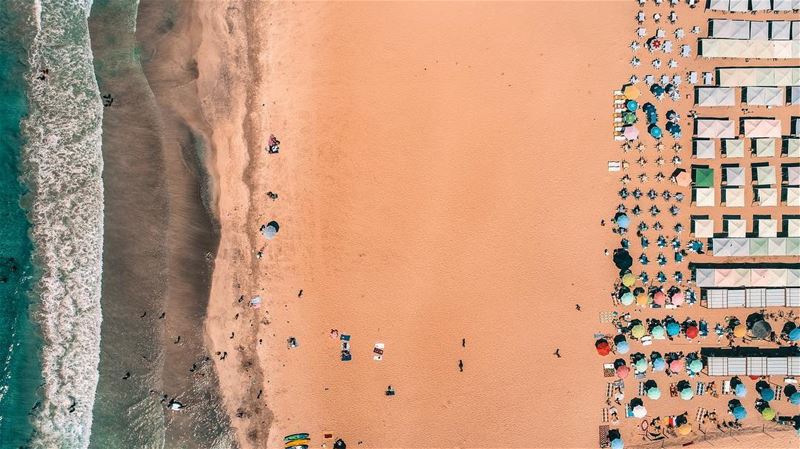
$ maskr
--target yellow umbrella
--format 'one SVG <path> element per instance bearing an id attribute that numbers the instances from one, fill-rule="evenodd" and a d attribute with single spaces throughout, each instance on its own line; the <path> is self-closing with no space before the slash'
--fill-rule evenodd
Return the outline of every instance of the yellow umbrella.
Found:
<path id="1" fill-rule="evenodd" d="M 633 286 L 636 280 L 635 276 L 631 273 L 630 272 L 625 274 L 624 274 L 622 278 L 622 282 L 624 286 L 629 287 Z"/>
<path id="2" fill-rule="evenodd" d="M 645 293 L 641 293 L 643 294 L 638 295 L 636 299 L 637 304 L 643 306 L 647 305 L 649 302 L 649 296 Z"/>
<path id="3" fill-rule="evenodd" d="M 677 432 L 678 434 L 683 436 L 687 435 L 692 432 L 692 428 L 691 424 L 687 423 L 686 423 L 677 428 Z"/>
<path id="4" fill-rule="evenodd" d="M 636 324 L 631 330 L 631 335 L 635 338 L 640 338 L 644 336 L 645 334 L 645 329 L 643 325 L 639 324 Z"/>
<path id="5" fill-rule="evenodd" d="M 743 324 L 739 324 L 734 328 L 733 333 L 735 337 L 740 338 L 745 336 L 746 332 L 746 326 Z"/>
<path id="6" fill-rule="evenodd" d="M 639 89 L 632 85 L 626 85 L 623 90 L 623 94 L 626 99 L 634 100 L 638 98 L 640 96 L 640 92 Z"/>

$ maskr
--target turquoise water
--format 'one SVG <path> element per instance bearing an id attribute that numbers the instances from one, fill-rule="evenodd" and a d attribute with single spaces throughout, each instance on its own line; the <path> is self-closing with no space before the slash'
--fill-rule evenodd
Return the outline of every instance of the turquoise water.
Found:
<path id="1" fill-rule="evenodd" d="M 28 413 L 37 401 L 36 390 L 41 381 L 38 353 L 41 343 L 31 318 L 31 292 L 33 269 L 31 262 L 32 245 L 28 232 L 30 226 L 20 202 L 25 190 L 19 181 L 22 144 L 20 122 L 27 112 L 25 73 L 26 49 L 21 38 L 21 18 L 9 3 L 0 9 L 0 229 L 0 328 L 0 449 L 17 448 L 26 444 L 32 432 Z"/>

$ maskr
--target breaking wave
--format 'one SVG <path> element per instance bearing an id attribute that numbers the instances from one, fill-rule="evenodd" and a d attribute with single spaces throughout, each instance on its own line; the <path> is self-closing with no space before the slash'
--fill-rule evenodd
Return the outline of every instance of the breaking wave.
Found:
<path id="1" fill-rule="evenodd" d="M 23 155 L 24 178 L 31 190 L 29 209 L 36 263 L 41 271 L 37 289 L 41 304 L 36 315 L 45 341 L 42 351 L 42 401 L 33 418 L 34 433 L 31 448 L 86 448 L 89 442 L 99 363 L 101 312 L 100 305 L 103 233 L 103 201 L 101 137 L 102 105 L 94 74 L 87 22 L 92 1 L 50 0 L 33 3 L 32 26 L 36 31 L 29 53 L 29 115 L 22 124 L 26 140 Z"/>

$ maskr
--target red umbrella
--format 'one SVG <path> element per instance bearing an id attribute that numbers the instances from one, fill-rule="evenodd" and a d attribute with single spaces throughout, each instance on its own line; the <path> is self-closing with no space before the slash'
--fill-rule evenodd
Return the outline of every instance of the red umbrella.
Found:
<path id="1" fill-rule="evenodd" d="M 604 356 L 608 355 L 612 349 L 607 341 L 604 340 L 599 342 L 596 345 L 596 349 L 599 355 Z"/>
<path id="2" fill-rule="evenodd" d="M 616 369 L 616 373 L 618 377 L 622 379 L 623 378 L 627 377 L 630 372 L 630 368 L 628 366 L 624 365 L 620 366 Z"/>
<path id="3" fill-rule="evenodd" d="M 653 299 L 654 297 L 654 303 L 662 306 L 665 305 L 666 300 L 666 296 L 663 291 L 659 291 L 654 294 Z"/>
<path id="4" fill-rule="evenodd" d="M 699 330 L 697 326 L 689 326 L 686 331 L 686 336 L 691 339 L 697 337 L 699 333 Z"/>

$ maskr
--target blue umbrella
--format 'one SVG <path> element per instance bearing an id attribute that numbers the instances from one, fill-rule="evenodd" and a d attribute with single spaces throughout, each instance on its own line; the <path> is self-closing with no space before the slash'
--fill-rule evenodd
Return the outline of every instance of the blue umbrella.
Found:
<path id="1" fill-rule="evenodd" d="M 616 219 L 616 222 L 619 227 L 627 229 L 630 223 L 630 220 L 628 216 L 624 214 L 620 214 Z"/>
<path id="2" fill-rule="evenodd" d="M 653 371 L 664 371 L 666 368 L 666 363 L 664 359 L 662 358 L 658 358 L 654 360 L 653 360 L 652 364 L 653 368 Z"/>
<path id="3" fill-rule="evenodd" d="M 738 383 L 740 384 L 737 384 L 734 391 L 736 396 L 739 397 L 745 397 L 747 393 L 747 390 L 744 384 Z"/>
<path id="4" fill-rule="evenodd" d="M 651 124 L 648 129 L 649 133 L 653 138 L 660 139 L 662 136 L 662 130 L 657 126 L 655 124 Z"/>
<path id="5" fill-rule="evenodd" d="M 669 322 L 666 327 L 667 333 L 670 336 L 674 336 L 679 334 L 680 332 L 680 326 L 678 323 L 674 322 Z"/>
<path id="6" fill-rule="evenodd" d="M 616 348 L 617 352 L 621 354 L 624 354 L 630 351 L 629 345 L 627 341 L 623 341 L 618 343 L 617 342 Z"/>
<path id="7" fill-rule="evenodd" d="M 800 405 L 800 392 L 796 392 L 790 396 L 790 403 L 794 405 Z"/>
<path id="8" fill-rule="evenodd" d="M 760 391 L 761 398 L 766 401 L 770 401 L 774 399 L 775 397 L 775 391 L 771 388 L 765 388 Z"/>
<path id="9" fill-rule="evenodd" d="M 669 120 L 673 120 L 676 116 L 677 115 L 675 111 L 673 110 L 669 110 L 666 114 L 666 118 Z"/>
<path id="10" fill-rule="evenodd" d="M 646 119 L 649 125 L 650 124 L 654 124 L 658 122 L 658 117 L 657 112 L 653 111 L 651 112 L 647 112 L 646 115 Z"/>
<path id="11" fill-rule="evenodd" d="M 800 341 L 800 327 L 794 329 L 789 333 L 789 337 L 790 341 Z"/>
<path id="12" fill-rule="evenodd" d="M 679 137 L 681 133 L 681 129 L 680 125 L 676 124 L 670 122 L 666 127 L 668 132 L 674 137 Z"/>
<path id="13" fill-rule="evenodd" d="M 649 103 L 645 103 L 642 107 L 643 111 L 647 113 L 652 113 L 656 112 L 656 108 L 653 104 L 648 102 Z"/>
<path id="14" fill-rule="evenodd" d="M 611 449 L 623 449 L 624 445 L 621 439 L 619 438 L 615 438 L 617 439 L 612 440 L 610 444 Z"/>
<path id="15" fill-rule="evenodd" d="M 735 419 L 740 420 L 746 418 L 747 414 L 746 410 L 743 406 L 739 405 L 732 410 L 733 415 Z"/>
<path id="16" fill-rule="evenodd" d="M 626 103 L 626 107 L 629 111 L 634 112 L 638 109 L 638 103 L 634 100 L 628 100 Z"/>
<path id="17" fill-rule="evenodd" d="M 664 89 L 661 85 L 657 84 L 653 84 L 650 89 L 651 93 L 657 97 L 661 97 L 664 93 Z"/>

